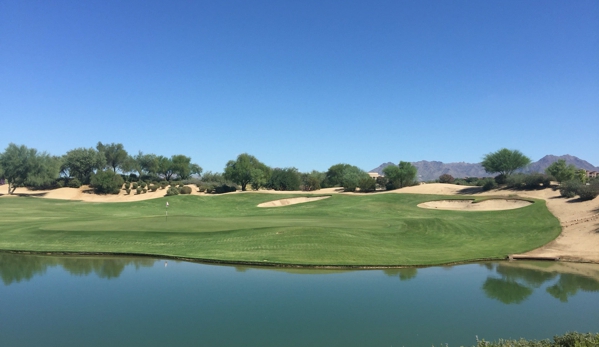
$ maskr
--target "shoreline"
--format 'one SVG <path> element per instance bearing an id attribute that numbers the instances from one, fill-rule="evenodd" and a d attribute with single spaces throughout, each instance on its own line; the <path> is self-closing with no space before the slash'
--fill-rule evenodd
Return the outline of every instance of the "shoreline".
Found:
<path id="1" fill-rule="evenodd" d="M 559 220 L 561 227 L 561 232 L 554 240 L 538 248 L 519 254 L 510 254 L 505 257 L 536 259 L 559 259 L 557 261 L 599 264 L 599 199 L 583 202 L 560 197 L 559 192 L 551 188 L 529 191 L 499 189 L 483 192 L 480 187 L 466 186 L 461 186 L 450 184 L 433 183 L 408 187 L 392 191 L 382 191 L 371 193 L 349 193 L 343 192 L 338 188 L 330 188 L 307 192 L 299 191 L 270 191 L 270 190 L 238 192 L 229 194 L 257 194 L 320 195 L 341 194 L 345 195 L 366 196 L 373 194 L 430 194 L 449 195 L 458 197 L 465 195 L 478 196 L 483 199 L 492 197 L 499 198 L 512 199 L 516 197 L 520 199 L 529 198 L 544 200 L 550 213 Z M 139 201 L 164 197 L 165 192 L 157 191 L 139 195 L 125 195 L 123 191 L 114 196 L 100 195 L 85 193 L 89 188 L 83 187 L 78 189 L 72 188 L 60 188 L 60 193 L 55 189 L 53 194 L 47 194 L 53 191 L 30 191 L 25 188 L 18 188 L 17 196 L 30 196 L 38 198 L 45 198 L 87 202 L 118 202 Z M 172 257 L 174 259 L 197 262 L 279 267 L 332 268 L 389 268 L 414 267 L 397 265 L 387 266 L 372 266 L 368 265 L 354 266 L 328 265 L 290 264 L 232 261 L 196 258 Z M 101 254 L 92 252 L 36 252 L 40 254 L 48 253 L 81 255 L 92 254 Z M 165 257 L 169 256 L 152 254 L 129 254 L 138 256 Z M 192 195 L 201 196 L 212 196 L 212 194 L 199 193 L 195 188 Z M 474 259 L 459 263 L 473 262 L 490 259 Z M 129 255 L 117 253 L 101 253 L 107 255 Z M 0 198 L 12 198 L 3 193 Z M 7 251 L 22 252 L 19 250 L 0 250 Z M 80 197 L 87 198 L 84 200 L 76 199 Z M 498 258 L 491 260 L 502 260 Z"/>

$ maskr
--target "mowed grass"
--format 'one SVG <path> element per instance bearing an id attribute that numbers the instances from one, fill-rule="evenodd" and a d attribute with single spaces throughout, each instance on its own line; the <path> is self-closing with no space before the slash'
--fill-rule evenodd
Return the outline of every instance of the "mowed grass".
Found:
<path id="1" fill-rule="evenodd" d="M 541 199 L 527 207 L 504 211 L 450 211 L 423 209 L 416 207 L 421 202 L 457 197 L 432 195 L 384 194 L 358 196 L 338 195 L 319 201 L 273 208 L 257 208 L 258 203 L 297 196 L 246 193 L 220 196 L 179 196 L 129 203 L 90 203 L 29 198 L 0 198 L 0 250 L 63 252 L 98 252 L 147 254 L 228 261 L 317 265 L 430 265 L 481 259 L 503 258 L 512 253 L 520 253 L 542 246 L 557 237 L 561 230 L 558 220 L 550 213 Z M 165 203 L 170 203 L 167 220 L 165 216 Z"/>

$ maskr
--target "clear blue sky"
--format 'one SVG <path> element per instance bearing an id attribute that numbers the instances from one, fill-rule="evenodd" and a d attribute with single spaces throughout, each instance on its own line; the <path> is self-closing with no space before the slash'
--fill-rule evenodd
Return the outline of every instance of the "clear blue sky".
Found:
<path id="1" fill-rule="evenodd" d="M 346 162 L 369 170 L 384 162 L 429 160 L 479 162 L 484 154 L 506 147 L 520 150 L 535 161 L 547 154 L 572 154 L 599 166 L 599 0 L 554 1 L 415 1 L 286 1 L 234 0 L 212 1 L 39 1 L 1 0 L 0 9 L 0 151 L 13 141 L 59 156 L 76 147 L 95 147 L 97 142 L 121 142 L 130 153 L 186 154 L 206 170 L 222 171 L 227 161 L 246 151 L 272 167 L 296 166 L 300 171 L 323 170 L 336 163 Z"/>

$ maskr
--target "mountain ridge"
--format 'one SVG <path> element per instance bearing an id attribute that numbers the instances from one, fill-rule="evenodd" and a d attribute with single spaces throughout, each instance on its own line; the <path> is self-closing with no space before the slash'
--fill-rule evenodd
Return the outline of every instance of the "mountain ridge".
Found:
<path id="1" fill-rule="evenodd" d="M 445 163 L 438 161 L 428 161 L 424 160 L 410 163 L 418 169 L 418 179 L 422 181 L 429 181 L 437 179 L 443 174 L 449 174 L 455 178 L 474 177 L 490 177 L 495 175 L 486 172 L 480 163 L 471 163 L 461 162 Z M 520 172 L 529 173 L 539 172 L 543 173 L 548 166 L 552 163 L 560 159 L 564 159 L 567 164 L 572 164 L 578 168 L 593 171 L 599 171 L 599 167 L 594 166 L 585 160 L 579 158 L 568 154 L 558 156 L 549 154 L 543 157 L 537 161 L 532 163 L 525 168 Z M 380 165 L 368 172 L 382 174 L 382 170 L 387 166 L 392 165 L 397 165 L 396 163 L 388 162 Z"/>

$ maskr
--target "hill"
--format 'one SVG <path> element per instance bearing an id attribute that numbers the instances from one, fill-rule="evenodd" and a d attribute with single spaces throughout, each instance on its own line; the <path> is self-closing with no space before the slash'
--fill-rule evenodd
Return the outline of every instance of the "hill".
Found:
<path id="1" fill-rule="evenodd" d="M 456 178 L 473 177 L 482 177 L 493 176 L 484 170 L 480 163 L 467 163 L 463 162 L 451 163 L 445 163 L 437 161 L 419 161 L 411 163 L 418 169 L 418 176 L 421 181 L 428 181 L 437 179 L 441 174 L 449 174 Z M 567 164 L 571 164 L 579 168 L 591 171 L 599 171 L 599 168 L 594 166 L 588 162 L 575 156 L 569 155 L 556 156 L 554 155 L 547 155 L 537 161 L 532 163 L 522 171 L 527 173 L 538 172 L 544 172 L 546 168 L 554 162 L 560 159 L 564 159 Z M 382 174 L 382 170 L 389 165 L 395 165 L 397 163 L 387 162 L 370 171 Z"/>

